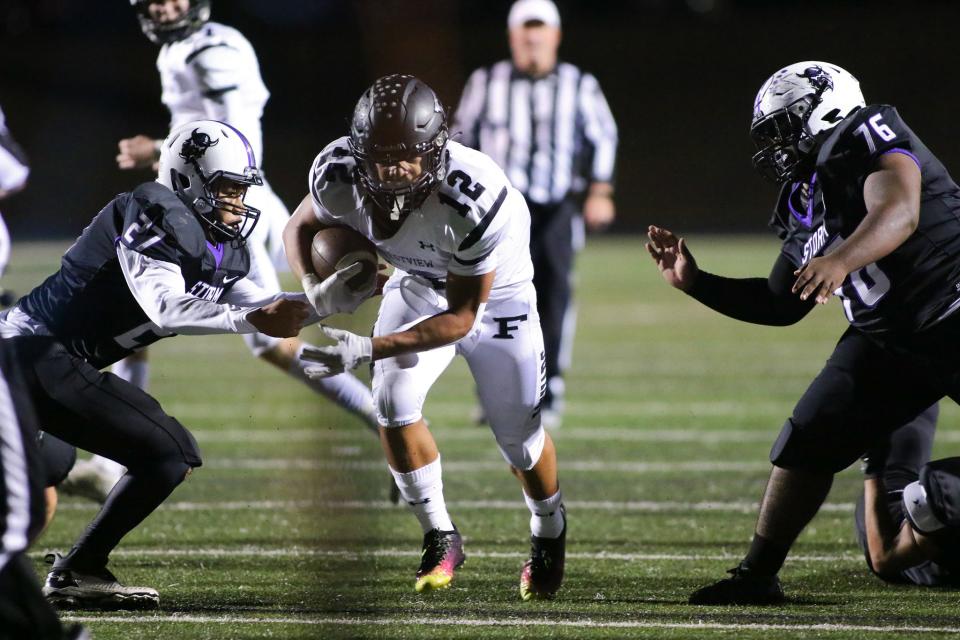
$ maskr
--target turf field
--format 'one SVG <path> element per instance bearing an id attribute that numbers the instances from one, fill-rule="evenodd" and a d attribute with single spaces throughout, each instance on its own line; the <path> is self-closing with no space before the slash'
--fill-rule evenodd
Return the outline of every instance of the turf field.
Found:
<path id="1" fill-rule="evenodd" d="M 777 608 L 696 608 L 684 604 L 691 589 L 719 578 L 745 552 L 768 468 L 766 452 L 793 403 L 823 362 L 844 325 L 838 302 L 817 310 L 800 325 L 784 329 L 754 327 L 719 317 L 663 284 L 637 238 L 594 239 L 579 262 L 580 321 L 565 424 L 555 435 L 569 520 L 567 579 L 555 602 L 521 603 L 518 596 L 518 574 L 527 550 L 528 512 L 488 430 L 472 425 L 473 391 L 466 368 L 459 360 L 434 387 L 426 412 L 443 454 L 447 503 L 466 540 L 467 561 L 450 590 L 421 596 L 412 589 L 422 535 L 412 514 L 386 503 L 388 475 L 376 440 L 358 423 L 249 357 L 239 337 L 184 337 L 162 342 L 153 349 L 153 395 L 195 433 L 205 453 L 205 464 L 115 552 L 111 566 L 124 582 L 153 585 L 161 592 L 162 610 L 145 614 L 75 612 L 68 619 L 87 621 L 97 639 L 184 638 L 663 638 L 890 638 L 947 636 L 960 633 L 956 592 L 886 586 L 868 575 L 852 534 L 852 508 L 861 486 L 853 468 L 839 475 L 826 506 L 801 538 L 782 573 L 790 604 Z M 689 243 L 703 268 L 731 275 L 765 275 L 776 254 L 775 239 L 696 237 Z M 20 292 L 49 274 L 65 244 L 17 244 L 6 284 Z M 39 572 L 44 551 L 65 549 L 95 511 L 92 503 L 65 497 L 55 522 L 33 550 Z M 936 456 L 958 450 L 960 411 L 945 405 Z M 367 332 L 376 307 L 369 303 L 358 317 L 343 319 L 340 325 Z"/>

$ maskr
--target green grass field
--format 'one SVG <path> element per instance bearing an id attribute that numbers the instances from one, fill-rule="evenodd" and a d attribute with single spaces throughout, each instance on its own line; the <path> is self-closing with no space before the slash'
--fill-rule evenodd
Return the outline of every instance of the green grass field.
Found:
<path id="1" fill-rule="evenodd" d="M 206 464 L 116 550 L 111 565 L 123 581 L 155 586 L 161 593 L 161 611 L 144 613 L 73 612 L 67 618 L 88 623 L 97 639 L 184 638 L 671 638 L 889 638 L 955 636 L 960 630 L 956 592 L 887 586 L 869 575 L 853 538 L 852 507 L 861 488 L 857 470 L 840 473 L 827 504 L 798 542 L 781 575 L 790 601 L 784 607 L 698 608 L 685 604 L 690 590 L 723 576 L 747 548 L 768 466 L 768 448 L 796 400 L 827 356 L 845 324 L 838 303 L 819 309 L 798 326 L 782 329 L 755 327 L 722 318 L 662 284 L 638 237 L 593 240 L 579 262 L 579 326 L 565 424 L 555 435 L 569 520 L 567 579 L 555 601 L 524 603 L 518 599 L 518 574 L 528 547 L 528 512 L 488 430 L 472 425 L 473 391 L 466 367 L 458 360 L 433 389 L 425 411 L 443 455 L 447 504 L 466 540 L 467 561 L 451 589 L 423 596 L 412 590 L 422 534 L 413 515 L 386 502 L 388 474 L 377 442 L 360 424 L 275 371 L 253 360 L 238 337 L 184 337 L 162 342 L 153 349 L 152 393 L 199 438 Z M 778 250 L 771 238 L 694 237 L 689 243 L 703 268 L 728 275 L 765 275 Z M 49 274 L 66 244 L 17 244 L 6 285 L 22 292 Z M 66 549 L 94 513 L 93 503 L 65 497 L 54 523 L 32 551 L 40 573 L 43 552 Z M 960 437 L 957 407 L 945 403 L 935 456 L 955 451 Z M 357 317 L 341 319 L 341 326 L 367 331 L 376 307 L 370 302 Z"/>

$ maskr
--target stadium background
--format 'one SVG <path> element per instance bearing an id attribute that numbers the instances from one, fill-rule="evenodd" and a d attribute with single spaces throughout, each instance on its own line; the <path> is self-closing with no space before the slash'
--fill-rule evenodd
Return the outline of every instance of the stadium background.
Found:
<path id="1" fill-rule="evenodd" d="M 950 87 L 949 62 L 956 58 L 954 31 L 959 13 L 952 2 L 745 0 L 559 0 L 565 31 L 560 55 L 598 76 L 620 128 L 616 231 L 636 231 L 653 221 L 692 231 L 762 231 L 774 189 L 755 176 L 749 162 L 753 149 L 746 132 L 754 93 L 765 78 L 778 67 L 801 59 L 822 59 L 843 65 L 860 79 L 868 102 L 891 102 L 948 167 L 960 167 L 956 130 L 956 90 Z M 14 237 L 74 236 L 107 199 L 149 175 L 122 174 L 114 164 L 117 140 L 143 131 L 162 138 L 169 117 L 159 101 L 159 81 L 155 68 L 156 47 L 142 36 L 127 0 L 0 0 L 0 102 L 13 132 L 33 161 L 30 188 L 2 206 Z M 433 85 L 448 104 L 455 105 L 467 75 L 476 67 L 508 56 L 504 22 L 511 0 L 213 0 L 213 19 L 238 27 L 254 44 L 271 97 L 264 115 L 265 169 L 276 191 L 293 207 L 306 191 L 306 171 L 311 160 L 326 142 L 344 133 L 355 100 L 374 77 L 391 72 L 412 72 Z"/>

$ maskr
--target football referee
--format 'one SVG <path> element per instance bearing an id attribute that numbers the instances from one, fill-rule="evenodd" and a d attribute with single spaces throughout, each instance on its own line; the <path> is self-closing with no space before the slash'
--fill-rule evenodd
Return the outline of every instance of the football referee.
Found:
<path id="1" fill-rule="evenodd" d="M 617 127 L 596 78 L 570 63 L 558 61 L 557 53 L 561 39 L 560 14 L 552 0 L 517 0 L 508 14 L 508 32 L 512 58 L 475 70 L 464 89 L 451 131 L 461 133 L 460 142 L 488 154 L 504 169 L 511 182 L 525 197 L 531 213 L 531 251 L 535 272 L 534 279 L 545 344 L 547 387 L 542 406 L 542 421 L 547 428 L 559 427 L 563 406 L 563 373 L 569 364 L 576 314 L 572 303 L 572 272 L 575 253 L 583 245 L 584 229 L 599 230 L 610 224 L 614 217 L 613 188 Z"/>

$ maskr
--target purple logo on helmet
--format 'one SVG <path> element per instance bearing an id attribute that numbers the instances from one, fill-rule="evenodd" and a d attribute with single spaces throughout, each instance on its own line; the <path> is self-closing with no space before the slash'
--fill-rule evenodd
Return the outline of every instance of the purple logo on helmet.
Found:
<path id="1" fill-rule="evenodd" d="M 807 79 L 816 90 L 821 93 L 827 89 L 834 89 L 832 77 L 818 65 L 813 66 L 808 67 L 801 73 L 796 74 L 798 77 Z"/>

